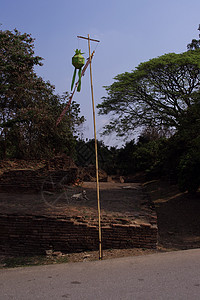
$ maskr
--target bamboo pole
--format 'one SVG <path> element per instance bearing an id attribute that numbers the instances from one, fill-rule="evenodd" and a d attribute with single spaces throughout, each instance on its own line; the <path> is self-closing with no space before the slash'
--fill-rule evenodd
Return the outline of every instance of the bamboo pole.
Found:
<path id="1" fill-rule="evenodd" d="M 101 224 L 101 211 L 100 204 L 99 185 L 99 181 L 98 162 L 98 154 L 97 145 L 96 128 L 95 109 L 94 98 L 93 85 L 92 74 L 91 59 L 90 40 L 89 33 L 88 35 L 88 45 L 89 51 L 90 69 L 90 74 L 91 88 L 92 102 L 93 114 L 94 128 L 95 146 L 96 167 L 96 182 L 97 194 L 98 212 L 98 220 L 99 238 L 99 260 L 103 259 L 102 258 L 102 243 Z"/>
<path id="2" fill-rule="evenodd" d="M 77 38 L 80 38 L 88 40 L 88 38 L 82 36 L 77 36 Z M 89 41 L 101 42 L 99 40 L 89 38 L 91 40 Z"/>

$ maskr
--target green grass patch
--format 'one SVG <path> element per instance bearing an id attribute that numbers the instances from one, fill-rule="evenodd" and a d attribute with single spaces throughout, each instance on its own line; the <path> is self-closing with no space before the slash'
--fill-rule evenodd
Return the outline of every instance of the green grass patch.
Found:
<path id="1" fill-rule="evenodd" d="M 0 264 L 0 268 L 9 268 L 24 267 L 42 265 L 52 264 L 61 263 L 66 263 L 68 262 L 68 258 L 66 255 L 60 256 L 50 256 L 39 255 L 35 256 L 27 256 L 9 257 L 5 257 L 1 259 Z"/>

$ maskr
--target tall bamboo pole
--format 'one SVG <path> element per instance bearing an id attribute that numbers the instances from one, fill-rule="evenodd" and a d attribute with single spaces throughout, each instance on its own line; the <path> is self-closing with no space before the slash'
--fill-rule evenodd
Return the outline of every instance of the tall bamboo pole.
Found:
<path id="1" fill-rule="evenodd" d="M 94 128 L 95 146 L 96 165 L 96 182 L 97 194 L 98 212 L 98 220 L 99 238 L 99 260 L 103 259 L 102 258 L 102 243 L 101 224 L 101 211 L 100 204 L 99 185 L 99 181 L 98 162 L 98 154 L 97 145 L 96 128 L 95 109 L 94 98 L 93 85 L 92 74 L 91 59 L 90 40 L 89 33 L 88 35 L 88 45 L 89 51 L 90 69 L 90 74 L 91 88 L 92 102 L 93 114 Z"/>

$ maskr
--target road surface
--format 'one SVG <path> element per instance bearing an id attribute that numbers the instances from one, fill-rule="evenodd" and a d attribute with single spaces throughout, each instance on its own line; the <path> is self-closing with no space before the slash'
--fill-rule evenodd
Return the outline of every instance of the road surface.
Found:
<path id="1" fill-rule="evenodd" d="M 75 263 L 11 269 L 4 269 L 0 270 L 0 300 L 14 299 L 21 300 L 37 300 L 35 299 L 50 300 L 52 299 L 95 300 L 101 299 L 106 300 L 131 299 L 138 300 L 155 299 L 196 300 L 200 299 L 200 248 L 194 250 L 180 251 L 143 256 L 129 257 L 109 260 L 90 262 Z"/>

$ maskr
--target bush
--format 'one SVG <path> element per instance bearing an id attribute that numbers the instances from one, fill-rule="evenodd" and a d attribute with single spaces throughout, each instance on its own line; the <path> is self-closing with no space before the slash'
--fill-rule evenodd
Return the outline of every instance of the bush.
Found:
<path id="1" fill-rule="evenodd" d="M 178 176 L 178 182 L 180 191 L 184 192 L 187 191 L 190 193 L 195 193 L 198 189 L 200 185 L 200 155 L 199 151 L 195 150 L 194 150 L 184 155 L 180 161 L 178 171 L 179 169 Z"/>

